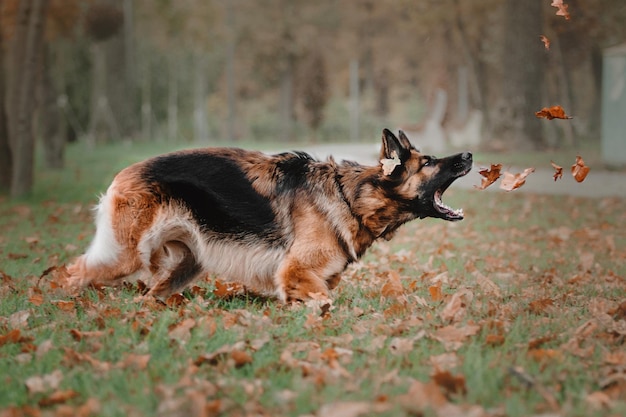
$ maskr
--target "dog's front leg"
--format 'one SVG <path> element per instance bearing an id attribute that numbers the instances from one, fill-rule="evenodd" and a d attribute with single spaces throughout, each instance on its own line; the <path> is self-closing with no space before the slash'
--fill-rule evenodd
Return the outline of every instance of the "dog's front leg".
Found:
<path id="1" fill-rule="evenodd" d="M 276 273 L 276 282 L 279 298 L 284 302 L 305 301 L 313 299 L 329 299 L 329 290 L 325 281 L 317 275 L 312 268 L 296 260 L 286 259 Z"/>

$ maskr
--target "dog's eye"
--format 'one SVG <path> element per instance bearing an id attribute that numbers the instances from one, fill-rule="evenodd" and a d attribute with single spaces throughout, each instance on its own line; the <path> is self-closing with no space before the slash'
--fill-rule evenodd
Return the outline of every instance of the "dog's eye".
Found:
<path id="1" fill-rule="evenodd" d="M 428 157 L 427 157 L 425 158 L 424 159 L 423 165 L 424 167 L 426 166 L 430 166 L 432 163 L 432 158 Z"/>

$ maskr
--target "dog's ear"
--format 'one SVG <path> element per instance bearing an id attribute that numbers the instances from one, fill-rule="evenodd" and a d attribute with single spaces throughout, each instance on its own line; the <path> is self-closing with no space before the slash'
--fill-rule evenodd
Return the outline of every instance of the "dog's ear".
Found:
<path id="1" fill-rule="evenodd" d="M 410 157 L 410 144 L 407 139 L 401 140 L 395 137 L 393 133 L 387 129 L 384 128 L 382 138 L 382 146 L 381 150 L 380 161 L 384 175 L 390 176 L 396 171 L 396 167 L 400 166 Z M 408 142 L 409 147 L 404 146 Z"/>
<path id="2" fill-rule="evenodd" d="M 406 142 L 399 140 L 388 128 L 383 130 L 382 138 L 381 159 L 391 159 L 398 158 L 401 162 L 405 162 L 409 155 L 410 144 L 404 136 Z M 403 142 L 407 143 L 409 146 L 406 147 Z"/>
<path id="3" fill-rule="evenodd" d="M 405 133 L 401 130 L 399 130 L 399 135 L 398 137 L 403 147 L 409 150 L 413 147 Z"/>

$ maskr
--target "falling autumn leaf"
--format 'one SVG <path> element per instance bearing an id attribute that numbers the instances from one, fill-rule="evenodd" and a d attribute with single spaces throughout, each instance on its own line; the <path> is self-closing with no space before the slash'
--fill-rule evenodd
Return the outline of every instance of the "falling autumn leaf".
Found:
<path id="1" fill-rule="evenodd" d="M 483 190 L 495 182 L 501 175 L 500 170 L 501 172 L 502 164 L 491 164 L 490 169 L 483 169 L 478 172 L 484 177 L 481 181 L 481 185 L 474 187 L 478 189 Z"/>
<path id="2" fill-rule="evenodd" d="M 525 169 L 522 173 L 513 174 L 508 172 L 503 172 L 503 177 L 500 184 L 500 188 L 506 191 L 511 191 L 521 187 L 525 184 L 526 177 L 536 170 L 533 167 Z"/>
<path id="3" fill-rule="evenodd" d="M 548 50 L 550 49 L 550 42 L 549 38 L 548 38 L 544 35 L 540 35 L 540 38 L 541 40 L 544 44 L 545 49 Z"/>
<path id="4" fill-rule="evenodd" d="M 576 161 L 571 168 L 571 172 L 576 181 L 580 182 L 584 181 L 590 170 L 588 166 L 586 166 L 581 156 L 577 156 Z"/>
<path id="5" fill-rule="evenodd" d="M 552 161 L 551 160 L 551 164 L 555 171 L 554 176 L 553 174 L 554 181 L 556 181 L 561 178 L 562 178 L 563 172 L 563 168 Z"/>
<path id="6" fill-rule="evenodd" d="M 551 120 L 556 118 L 561 119 L 572 119 L 573 117 L 567 115 L 562 107 L 558 105 L 555 106 L 542 108 L 540 111 L 535 112 L 536 118 L 545 118 Z"/>
<path id="7" fill-rule="evenodd" d="M 556 13 L 557 16 L 563 16 L 568 21 L 571 17 L 567 9 L 568 9 L 568 5 L 563 3 L 563 0 L 553 0 L 551 4 L 552 7 L 558 8 L 557 12 Z"/>

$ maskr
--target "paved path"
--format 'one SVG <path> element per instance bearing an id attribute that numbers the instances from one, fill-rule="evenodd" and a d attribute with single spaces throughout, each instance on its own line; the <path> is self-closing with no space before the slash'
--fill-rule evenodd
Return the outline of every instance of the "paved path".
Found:
<path id="1" fill-rule="evenodd" d="M 568 167 L 564 167 L 564 173 L 563 178 L 555 182 L 553 178 L 554 171 L 550 168 L 539 168 L 526 179 L 526 185 L 512 192 L 519 192 L 599 198 L 604 197 L 619 197 L 626 198 L 626 173 L 594 170 L 592 165 L 590 172 L 584 182 L 578 184 L 569 173 Z M 378 163 L 379 144 L 323 144 L 303 148 L 303 150 L 322 160 L 331 155 L 338 161 L 345 160 L 352 160 L 369 165 Z M 474 169 L 466 176 L 456 181 L 453 186 L 470 189 L 481 182 L 481 176 L 477 173 L 479 166 L 475 165 Z M 486 190 L 504 192 L 498 188 L 498 184 L 494 184 Z M 524 169 L 512 167 L 509 172 L 520 172 Z"/>

